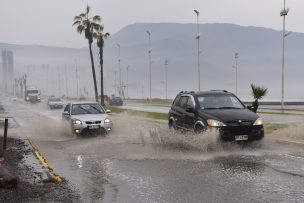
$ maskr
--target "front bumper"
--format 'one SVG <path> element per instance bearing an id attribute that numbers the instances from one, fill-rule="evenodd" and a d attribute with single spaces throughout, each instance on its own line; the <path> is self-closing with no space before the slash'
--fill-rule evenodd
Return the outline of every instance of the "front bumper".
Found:
<path id="1" fill-rule="evenodd" d="M 261 140 L 264 136 L 264 129 L 263 125 L 255 125 L 257 126 L 251 125 L 253 126 L 225 126 L 221 127 L 219 131 L 220 133 L 220 138 L 224 141 L 235 141 L 237 135 L 246 135 L 248 136 L 248 140 L 245 141 L 250 141 Z"/>
<path id="2" fill-rule="evenodd" d="M 113 124 L 112 122 L 106 123 L 104 123 L 104 121 L 99 122 L 101 123 L 95 124 L 88 124 L 85 122 L 80 123 L 82 124 L 72 124 L 73 130 L 74 133 L 78 134 L 95 133 L 107 133 L 111 131 L 112 129 Z"/>

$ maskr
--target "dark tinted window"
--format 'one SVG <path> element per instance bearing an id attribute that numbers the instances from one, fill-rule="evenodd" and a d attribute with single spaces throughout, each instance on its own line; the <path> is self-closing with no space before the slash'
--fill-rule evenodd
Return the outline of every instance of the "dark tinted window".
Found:
<path id="1" fill-rule="evenodd" d="M 194 103 L 193 99 L 190 97 L 189 98 L 187 103 L 187 107 L 194 107 L 195 106 Z"/>
<path id="2" fill-rule="evenodd" d="M 186 108 L 188 100 L 189 97 L 187 96 L 182 96 L 180 100 L 179 106 L 183 108 Z"/>
<path id="3" fill-rule="evenodd" d="M 180 100 L 180 96 L 177 96 L 173 102 L 173 104 L 178 106 L 178 104 Z"/>
<path id="4" fill-rule="evenodd" d="M 69 112 L 70 110 L 70 104 L 69 104 L 65 107 L 64 111 L 65 111 Z"/>

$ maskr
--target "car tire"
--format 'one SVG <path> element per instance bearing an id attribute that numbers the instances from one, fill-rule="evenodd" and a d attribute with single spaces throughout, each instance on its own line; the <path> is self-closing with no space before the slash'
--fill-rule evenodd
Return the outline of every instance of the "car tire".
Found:
<path id="1" fill-rule="evenodd" d="M 174 121 L 173 120 L 169 120 L 169 121 L 168 125 L 170 130 L 177 130 L 177 128 Z"/>
<path id="2" fill-rule="evenodd" d="M 197 124 L 196 126 L 195 124 L 194 131 L 196 134 L 199 134 L 205 131 L 205 127 L 200 124 Z"/>

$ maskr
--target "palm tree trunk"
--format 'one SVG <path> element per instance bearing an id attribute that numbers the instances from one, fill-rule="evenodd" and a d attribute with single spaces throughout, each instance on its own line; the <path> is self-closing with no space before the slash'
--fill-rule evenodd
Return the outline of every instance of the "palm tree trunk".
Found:
<path id="1" fill-rule="evenodd" d="M 100 47 L 100 55 L 99 53 L 100 57 L 100 65 L 101 69 L 100 76 L 101 76 L 100 87 L 101 99 L 100 97 L 101 101 L 100 102 L 103 107 L 104 105 L 104 93 L 103 78 L 103 47 Z"/>
<path id="2" fill-rule="evenodd" d="M 89 43 L 90 55 L 92 68 L 92 72 L 94 84 L 95 95 L 95 99 L 98 104 L 98 93 L 97 86 L 96 77 L 94 63 L 93 56 L 92 52 L 91 43 Z"/>

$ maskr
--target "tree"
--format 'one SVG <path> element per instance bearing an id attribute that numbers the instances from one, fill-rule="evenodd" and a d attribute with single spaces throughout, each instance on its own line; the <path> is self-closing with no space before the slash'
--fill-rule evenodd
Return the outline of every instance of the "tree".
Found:
<path id="1" fill-rule="evenodd" d="M 101 105 L 105 106 L 104 105 L 104 94 L 103 77 L 103 57 L 104 39 L 105 39 L 111 34 L 107 33 L 103 33 L 104 26 L 100 24 L 94 27 L 93 39 L 94 37 L 97 41 L 97 46 L 99 49 L 99 60 L 100 64 L 101 72 L 100 71 L 101 77 L 100 91 L 101 97 L 100 99 Z"/>
<path id="2" fill-rule="evenodd" d="M 254 107 L 254 112 L 256 113 L 259 106 L 259 104 L 258 100 L 262 99 L 267 93 L 268 92 L 268 88 L 260 87 L 261 86 L 256 86 L 253 84 L 251 84 L 252 94 L 253 97 L 255 101 L 252 103 L 253 109 Z"/>
<path id="3" fill-rule="evenodd" d="M 96 78 L 94 63 L 92 51 L 93 35 L 93 33 L 94 27 L 98 26 L 98 22 L 99 24 L 101 20 L 101 17 L 97 15 L 93 17 L 89 17 L 90 8 L 87 4 L 87 7 L 85 13 L 82 13 L 77 16 L 74 17 L 74 21 L 73 26 L 76 25 L 77 27 L 76 29 L 79 34 L 82 34 L 84 31 L 85 37 L 88 40 L 90 53 L 91 62 L 93 79 L 94 84 L 95 96 L 96 102 L 98 102 L 98 94 Z"/>

